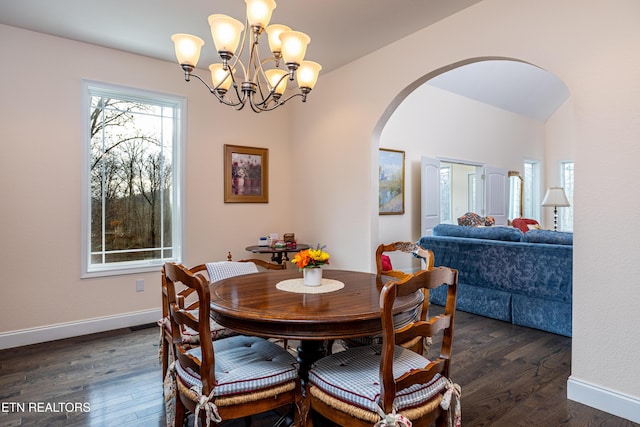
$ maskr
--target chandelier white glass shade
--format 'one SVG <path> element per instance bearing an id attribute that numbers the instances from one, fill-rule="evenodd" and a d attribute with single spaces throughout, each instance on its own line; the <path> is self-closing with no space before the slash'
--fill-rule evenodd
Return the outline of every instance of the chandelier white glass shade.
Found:
<path id="1" fill-rule="evenodd" d="M 184 72 L 186 81 L 190 81 L 192 76 L 200 80 L 219 101 L 238 110 L 242 109 L 248 103 L 253 111 L 257 112 L 273 110 L 298 95 L 305 102 L 308 94 L 315 86 L 321 67 L 317 62 L 303 60 L 310 40 L 310 36 L 279 24 L 269 25 L 271 15 L 276 6 L 275 0 L 246 0 L 246 25 L 231 17 L 218 14 L 211 15 L 208 19 L 215 47 L 222 62 L 210 65 L 212 86 L 193 72 L 197 65 L 204 42 L 201 38 L 187 34 L 175 34 L 171 37 L 175 46 L 176 57 Z M 259 39 L 265 30 L 272 56 L 262 60 L 259 53 Z M 298 92 L 284 98 L 288 81 L 298 80 Z M 245 63 L 241 58 L 245 45 L 249 52 Z M 272 62 L 273 68 L 267 68 L 267 64 Z"/>

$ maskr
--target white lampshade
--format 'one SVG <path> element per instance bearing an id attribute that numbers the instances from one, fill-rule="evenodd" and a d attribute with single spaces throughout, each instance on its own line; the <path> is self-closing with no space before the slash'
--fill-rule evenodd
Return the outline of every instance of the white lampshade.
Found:
<path id="1" fill-rule="evenodd" d="M 282 45 L 282 53 L 285 63 L 291 63 L 300 64 L 304 58 L 307 47 L 311 40 L 309 36 L 301 32 L 295 31 L 284 31 L 280 33 L 280 38 Z"/>
<path id="2" fill-rule="evenodd" d="M 273 10 L 276 8 L 276 4 L 274 0 L 245 0 L 247 18 L 250 26 L 258 26 L 264 28 L 269 24 Z"/>
<path id="3" fill-rule="evenodd" d="M 288 74 L 285 70 L 278 68 L 275 69 L 270 69 L 265 71 L 266 78 L 269 82 L 270 88 L 276 88 L 274 92 L 281 95 L 285 92 L 287 84 L 287 78 L 281 78 Z"/>
<path id="4" fill-rule="evenodd" d="M 320 64 L 312 61 L 302 61 L 299 67 L 296 72 L 298 84 L 299 88 L 303 88 L 313 89 L 317 81 L 319 73 L 322 68 Z"/>
<path id="5" fill-rule="evenodd" d="M 199 58 L 204 41 L 199 37 L 187 34 L 174 34 L 171 38 L 174 43 L 176 56 L 180 65 L 189 65 L 195 68 L 199 59 Z"/>
<path id="6" fill-rule="evenodd" d="M 211 64 L 209 67 L 211 74 L 212 82 L 214 87 L 218 89 L 228 90 L 232 83 L 231 73 L 229 69 L 224 71 L 223 64 L 219 63 L 215 64 Z"/>
<path id="7" fill-rule="evenodd" d="M 291 31 L 291 28 L 285 25 L 279 24 L 273 24 L 266 27 L 266 31 L 268 35 L 268 40 L 271 52 L 275 53 L 276 52 L 281 52 L 281 48 L 282 44 L 280 38 L 280 34 L 284 31 Z"/>
<path id="8" fill-rule="evenodd" d="M 563 188 L 559 187 L 550 187 L 547 191 L 542 203 L 542 207 L 569 207 L 570 205 Z"/>
<path id="9" fill-rule="evenodd" d="M 234 54 L 239 44 L 244 25 L 240 21 L 228 16 L 219 14 L 209 15 L 208 21 L 211 28 L 211 32 L 214 43 L 218 52 L 228 52 Z"/>

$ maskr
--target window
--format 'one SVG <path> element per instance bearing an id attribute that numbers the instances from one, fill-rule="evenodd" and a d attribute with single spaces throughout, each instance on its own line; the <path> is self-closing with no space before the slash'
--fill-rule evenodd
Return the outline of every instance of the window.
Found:
<path id="1" fill-rule="evenodd" d="M 182 118 L 185 102 L 179 98 L 143 91 L 90 82 L 83 82 L 85 138 L 84 143 L 83 206 L 83 250 L 82 277 L 156 270 L 166 261 L 180 261 L 182 244 L 181 188 L 182 184 Z"/>
<path id="2" fill-rule="evenodd" d="M 564 231 L 573 231 L 573 213 L 574 179 L 574 162 L 568 161 L 560 161 L 560 184 L 564 189 L 566 195 L 570 205 L 569 207 L 558 208 L 558 214 L 559 230 Z"/>
<path id="3" fill-rule="evenodd" d="M 538 162 L 532 161 L 524 161 L 524 172 L 523 183 L 524 187 L 523 196 L 524 201 L 523 206 L 524 211 L 522 216 L 526 218 L 531 218 L 540 221 L 540 205 L 542 202 L 540 198 L 540 166 Z"/>
<path id="4" fill-rule="evenodd" d="M 452 196 L 451 189 L 451 165 L 441 165 L 440 170 L 440 221 L 443 223 L 452 223 L 452 217 L 451 200 Z"/>

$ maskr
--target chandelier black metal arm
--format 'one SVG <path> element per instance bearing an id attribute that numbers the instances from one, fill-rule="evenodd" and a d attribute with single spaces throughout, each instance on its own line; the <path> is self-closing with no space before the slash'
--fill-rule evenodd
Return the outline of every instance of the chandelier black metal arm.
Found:
<path id="1" fill-rule="evenodd" d="M 193 67 L 187 64 L 183 64 L 182 67 L 184 71 L 185 81 L 190 82 L 192 76 L 200 81 L 219 101 L 225 105 L 233 107 L 237 110 L 242 110 L 248 101 L 252 110 L 256 112 L 271 111 L 283 105 L 290 100 L 296 97 L 302 97 L 302 102 L 306 102 L 307 96 L 311 89 L 305 87 L 301 88 L 299 93 L 292 94 L 284 99 L 281 99 L 281 96 L 275 92 L 275 88 L 270 90 L 267 96 L 261 101 L 256 103 L 251 95 L 261 86 L 251 82 L 242 82 L 242 91 L 238 90 L 238 85 L 236 81 L 233 81 L 232 86 L 238 99 L 235 103 L 226 96 L 227 90 L 218 87 L 211 86 L 202 78 L 198 75 L 193 73 Z M 278 82 L 278 84 L 285 79 L 293 80 L 289 73 L 283 75 Z M 271 100 L 275 101 L 269 106 Z"/>
<path id="2" fill-rule="evenodd" d="M 276 93 L 276 89 L 281 82 L 286 79 L 293 81 L 293 69 L 287 73 L 282 75 L 265 97 L 263 92 L 263 88 L 258 79 L 257 72 L 254 77 L 254 81 L 244 81 L 238 84 L 230 66 L 228 74 L 232 80 L 232 84 L 236 97 L 237 101 L 233 101 L 227 96 L 228 90 L 220 88 L 222 82 L 216 86 L 211 86 L 202 78 L 193 72 L 193 67 L 187 64 L 181 64 L 185 77 L 185 81 L 190 82 L 193 76 L 202 83 L 219 101 L 225 105 L 233 107 L 237 110 L 242 110 L 248 101 L 252 110 L 256 112 L 271 111 L 283 105 L 290 100 L 296 97 L 302 97 L 302 102 L 306 102 L 307 96 L 311 89 L 304 87 L 299 88 L 301 92 L 292 94 L 283 100 L 281 95 Z M 255 103 L 253 94 L 260 92 L 261 101 Z M 270 106 L 270 101 L 273 101 Z"/>

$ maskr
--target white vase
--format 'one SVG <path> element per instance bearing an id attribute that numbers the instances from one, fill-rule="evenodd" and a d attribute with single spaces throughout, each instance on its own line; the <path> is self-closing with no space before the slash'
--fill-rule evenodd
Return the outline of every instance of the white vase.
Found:
<path id="1" fill-rule="evenodd" d="M 311 286 L 318 286 L 321 284 L 322 276 L 322 268 L 318 267 L 312 268 L 303 268 L 303 281 L 304 285 Z"/>

